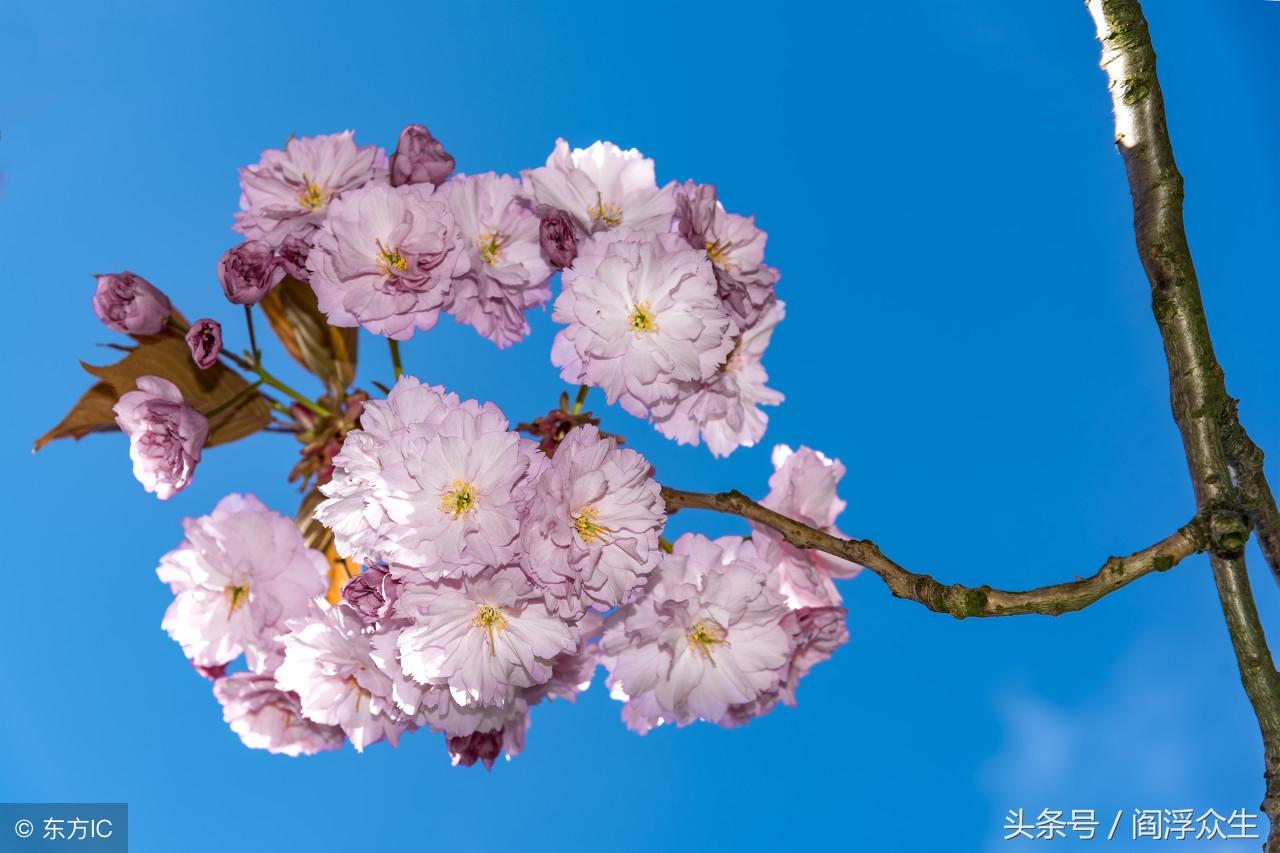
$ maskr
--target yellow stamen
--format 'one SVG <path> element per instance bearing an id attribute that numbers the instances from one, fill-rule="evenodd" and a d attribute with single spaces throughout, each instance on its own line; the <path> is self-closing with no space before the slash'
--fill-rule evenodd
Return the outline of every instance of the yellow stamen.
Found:
<path id="1" fill-rule="evenodd" d="M 500 258 L 503 250 L 510 237 L 496 232 L 484 232 L 479 235 L 476 240 L 482 259 L 489 265 L 494 265 Z"/>
<path id="2" fill-rule="evenodd" d="M 649 306 L 647 302 L 640 302 L 633 309 L 628 321 L 630 328 L 636 332 L 655 332 L 658 328 L 656 315 Z"/>
<path id="3" fill-rule="evenodd" d="M 588 213 L 594 222 L 602 224 L 607 228 L 611 229 L 622 223 L 623 218 L 623 211 L 620 205 L 613 202 L 604 202 L 601 192 L 597 192 L 597 203 L 588 208 Z"/>
<path id="4" fill-rule="evenodd" d="M 499 608 L 487 604 L 480 607 L 473 621 L 472 626 L 487 629 L 491 651 L 491 656 L 496 656 L 496 642 L 495 631 L 500 633 L 508 627 L 508 621 Z"/>
<path id="5" fill-rule="evenodd" d="M 714 647 L 727 642 L 727 630 L 716 623 L 699 620 L 693 623 L 688 633 L 687 638 L 691 652 L 700 655 L 714 666 L 715 662 L 712 655 Z"/>
<path id="6" fill-rule="evenodd" d="M 439 506 L 442 511 L 456 519 L 461 518 L 476 508 L 476 495 L 474 485 L 460 480 L 455 480 L 448 491 L 441 498 Z"/>
<path id="7" fill-rule="evenodd" d="M 229 600 L 229 615 L 233 613 L 247 602 L 249 593 L 249 588 L 247 584 L 242 585 L 235 585 L 226 587 L 225 593 Z"/>
<path id="8" fill-rule="evenodd" d="M 611 530 L 595 521 L 599 516 L 599 511 L 594 507 L 588 506 L 580 510 L 577 514 L 573 515 L 573 523 L 575 529 L 583 541 L 588 543 L 599 542 L 608 542 L 606 535 Z"/>
<path id="9" fill-rule="evenodd" d="M 722 243 L 718 238 L 714 242 L 705 242 L 705 249 L 710 259 L 716 267 L 723 269 L 728 268 L 728 254 L 732 247 L 732 242 L 726 242 Z"/>
<path id="10" fill-rule="evenodd" d="M 304 188 L 298 195 L 298 201 L 304 207 L 310 210 L 316 210 L 324 206 L 329 199 L 329 194 L 313 181 L 307 178 L 304 173 L 303 178 L 305 184 Z"/>
<path id="11" fill-rule="evenodd" d="M 406 271 L 408 264 L 406 259 L 398 252 L 398 248 L 390 249 L 386 248 L 380 240 L 375 240 L 379 257 L 378 264 L 381 271 L 389 278 L 393 275 L 391 270 Z"/>

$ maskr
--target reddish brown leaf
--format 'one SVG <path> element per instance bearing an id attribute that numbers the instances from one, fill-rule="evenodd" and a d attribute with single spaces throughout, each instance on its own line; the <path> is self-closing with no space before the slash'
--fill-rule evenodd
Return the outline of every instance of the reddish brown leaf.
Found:
<path id="1" fill-rule="evenodd" d="M 344 391 L 355 377 L 358 338 L 356 329 L 332 327 L 318 308 L 316 297 L 309 284 L 287 277 L 261 300 L 260 307 L 286 350 L 301 366 L 327 383 L 331 391 Z"/>
<path id="2" fill-rule="evenodd" d="M 86 371 L 100 380 L 77 403 L 62 422 L 36 441 L 35 449 L 39 449 L 52 440 L 65 437 L 79 438 L 88 433 L 116 429 L 112 408 L 120 396 L 135 389 L 137 378 L 144 375 L 156 375 L 173 382 L 182 393 L 186 401 L 199 411 L 207 413 L 239 397 L 239 401 L 210 419 L 210 431 L 207 447 L 236 440 L 261 430 L 270 422 L 270 408 L 264 399 L 256 393 L 245 393 L 249 386 L 247 381 L 237 373 L 219 364 L 202 371 L 193 364 L 186 342 L 175 332 L 166 332 L 159 335 L 137 338 L 137 344 L 117 363 L 101 366 L 82 364 Z"/>

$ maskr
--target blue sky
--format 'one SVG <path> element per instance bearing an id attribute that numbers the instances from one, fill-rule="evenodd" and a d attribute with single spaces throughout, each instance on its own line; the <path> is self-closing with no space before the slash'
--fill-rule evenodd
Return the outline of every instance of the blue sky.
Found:
<path id="1" fill-rule="evenodd" d="M 12 318 L 2 344 L 12 391 L 3 444 L 10 608 L 0 624 L 0 800 L 128 800 L 135 851 L 409 847 L 736 851 L 745 849 L 996 850 L 1008 809 L 1256 808 L 1261 796 L 1260 740 L 1238 679 L 1205 559 L 1141 581 L 1078 615 L 958 622 L 893 598 L 871 574 L 843 584 L 854 641 L 803 683 L 799 703 L 732 733 L 704 726 L 632 736 L 599 683 L 576 704 L 539 708 L 526 754 L 491 771 L 451 769 L 438 737 L 421 733 L 392 748 L 291 760 L 246 750 L 221 722 L 218 705 L 158 626 L 170 594 L 153 576 L 158 556 L 179 542 L 181 517 L 205 513 L 228 491 L 251 491 L 286 513 L 298 499 L 284 479 L 297 451 L 287 436 L 265 436 L 208 452 L 193 488 L 162 504 L 132 481 L 124 438 L 104 435 L 30 454 L 30 444 L 89 383 L 76 360 L 106 361 L 108 334 L 90 313 L 91 273 L 131 268 L 165 289 L 186 315 L 222 318 L 234 343 L 244 342 L 213 276 L 237 202 L 236 168 L 295 134 L 355 128 L 360 141 L 391 146 L 404 123 L 426 122 L 470 173 L 540 165 L 559 135 L 580 146 L 605 137 L 655 157 L 660 178 L 716 182 L 729 209 L 759 216 L 789 309 L 765 363 L 786 397 L 762 445 L 717 462 L 703 449 L 678 448 L 616 408 L 600 412 L 673 486 L 765 492 L 772 443 L 810 444 L 846 463 L 844 530 L 943 580 L 1021 587 L 1065 580 L 1165 536 L 1194 512 L 1147 290 L 1132 243 L 1130 207 L 1089 17 L 1079 3 L 935 2 L 864 4 L 392 4 L 355 11 L 339 3 L 15 2 L 0 7 L 0 272 Z M 1177 156 L 1188 183 L 1187 222 L 1219 354 L 1252 435 L 1280 459 L 1280 350 L 1276 264 L 1280 5 L 1254 0 L 1150 5 Z M 544 413 L 562 388 L 547 355 L 555 326 L 539 313 L 532 338 L 507 353 L 448 321 L 404 347 L 408 369 L 465 395 L 496 401 L 515 420 Z M 1278 589 L 1249 547 L 1263 622 L 1280 637 Z M 741 531 L 734 520 L 683 512 L 672 530 Z M 385 347 L 366 337 L 361 381 L 389 377 Z M 267 358 L 305 385 L 276 347 Z"/>

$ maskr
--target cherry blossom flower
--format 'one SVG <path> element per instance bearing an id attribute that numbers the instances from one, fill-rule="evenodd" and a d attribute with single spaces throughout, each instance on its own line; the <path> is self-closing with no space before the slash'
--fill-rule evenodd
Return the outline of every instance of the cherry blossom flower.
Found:
<path id="1" fill-rule="evenodd" d="M 547 208 L 541 215 L 539 226 L 539 238 L 544 254 L 553 266 L 559 269 L 571 267 L 578 254 L 576 226 L 572 218 L 563 211 L 555 208 Z"/>
<path id="2" fill-rule="evenodd" d="M 717 199 L 715 187 L 690 181 L 675 188 L 675 212 L 672 228 L 694 248 L 704 250 L 712 262 L 717 280 L 718 292 L 730 313 L 744 328 L 756 324 L 776 299 L 777 270 L 764 264 L 763 259 L 767 235 L 755 226 L 754 218 L 727 213 Z"/>
<path id="3" fill-rule="evenodd" d="M 404 577 L 396 604 L 396 615 L 413 623 L 400 632 L 398 642 L 399 658 L 405 674 L 423 684 L 446 686 L 457 705 L 503 705 L 515 699 L 517 689 L 533 687 L 551 680 L 554 658 L 579 647 L 576 629 L 549 611 L 539 590 L 533 589 L 518 568 L 496 569 L 477 577 L 428 581 L 420 575 Z"/>
<path id="4" fill-rule="evenodd" d="M 610 142 L 598 141 L 585 149 L 570 149 L 565 139 L 559 139 L 545 166 L 526 171 L 523 176 L 538 204 L 562 210 L 572 217 L 586 235 L 624 227 L 630 231 L 654 234 L 669 230 L 675 203 L 671 183 L 659 189 L 656 183 L 653 161 L 634 149 L 624 150 Z"/>
<path id="5" fill-rule="evenodd" d="M 161 624 L 195 664 L 206 668 L 228 663 L 245 653 L 248 669 L 258 673 L 270 672 L 279 661 L 282 648 L 277 636 L 285 630 L 287 620 L 306 615 L 312 598 L 324 594 L 328 583 L 328 562 L 321 553 L 307 547 L 292 520 L 270 510 L 252 495 L 231 494 L 223 498 L 209 515 L 184 521 L 185 541 L 162 558 L 156 574 L 176 595 Z"/>
<path id="6" fill-rule="evenodd" d="M 298 695 L 303 715 L 320 724 L 340 727 L 358 751 L 385 738 L 395 747 L 401 734 L 411 727 L 393 702 L 394 675 L 380 667 L 373 657 L 373 638 L 357 615 L 345 605 L 329 606 L 317 603 L 309 616 L 289 622 L 289 632 L 282 635 L 284 658 L 275 673 L 277 687 Z"/>
<path id="7" fill-rule="evenodd" d="M 761 504 L 792 519 L 836 536 L 844 536 L 834 522 L 847 504 L 836 495 L 836 486 L 845 473 L 845 467 L 838 461 L 803 446 L 795 451 L 785 445 L 776 445 L 772 455 L 775 472 L 769 479 L 770 491 Z M 776 531 L 766 526 L 752 523 L 753 535 L 779 574 L 782 589 L 794 607 L 818 607 L 838 605 L 841 600 L 831 578 L 851 578 L 861 570 L 861 566 L 816 550 L 802 550 L 791 545 Z"/>
<path id="8" fill-rule="evenodd" d="M 96 276 L 97 283 L 92 303 L 96 316 L 112 331 L 136 335 L 151 335 L 159 333 L 166 325 L 171 313 L 171 304 L 167 296 L 144 278 L 128 271 L 114 274 Z"/>
<path id="9" fill-rule="evenodd" d="M 494 405 L 465 401 L 406 376 L 400 380 L 384 402 L 366 402 L 359 429 L 348 433 L 342 451 L 334 458 L 334 477 L 320 489 L 329 498 L 317 508 L 316 518 L 334 530 L 338 553 L 366 562 L 380 562 L 423 570 L 432 576 L 463 574 L 514 561 L 520 520 L 533 474 L 529 466 L 545 464 L 534 443 L 508 430 L 508 421 Z"/>
<path id="10" fill-rule="evenodd" d="M 346 583 L 342 590 L 342 598 L 367 626 L 387 622 L 391 617 L 398 593 L 399 582 L 384 565 L 373 564 L 366 567 Z"/>
<path id="11" fill-rule="evenodd" d="M 247 747 L 292 756 L 316 754 L 323 751 L 340 749 L 346 739 L 340 727 L 317 724 L 303 716 L 297 695 L 277 689 L 273 676 L 241 672 L 219 679 L 214 684 L 213 693 L 223 707 L 224 719 Z"/>
<path id="12" fill-rule="evenodd" d="M 789 611 L 770 566 L 760 559 L 751 541 L 729 536 L 712 541 L 698 534 L 686 534 L 676 541 L 674 548 L 650 577 L 643 596 L 609 616 L 601 642 L 601 661 L 609 672 L 608 682 L 613 696 L 627 703 L 623 716 L 628 726 L 640 733 L 670 721 L 682 726 L 699 719 L 715 722 L 722 720 L 731 707 L 755 702 L 781 687 L 794 647 L 793 633 L 783 622 Z"/>
<path id="13" fill-rule="evenodd" d="M 137 390 L 124 393 L 113 408 L 119 428 L 129 437 L 134 476 L 148 492 L 155 493 L 158 499 L 166 500 L 186 488 L 191 482 L 209 431 L 208 420 L 185 402 L 181 392 L 172 382 L 157 376 L 141 376 L 136 380 Z"/>
<path id="14" fill-rule="evenodd" d="M 784 303 L 777 301 L 756 322 L 739 335 L 725 363 L 706 381 L 695 383 L 679 383 L 680 393 L 671 411 L 655 420 L 655 426 L 662 434 L 682 444 L 697 444 L 703 439 L 714 456 L 727 456 L 737 448 L 754 446 L 764 435 L 769 417 L 758 407 L 762 405 L 779 405 L 784 395 L 764 385 L 769 378 L 761 362 L 774 328 L 784 315 Z"/>
<path id="15" fill-rule="evenodd" d="M 334 134 L 290 139 L 283 150 L 265 150 L 258 164 L 240 169 L 241 198 L 234 229 L 250 240 L 262 240 L 274 250 L 289 236 L 307 238 L 323 222 L 331 203 L 347 192 L 386 177 L 386 154 L 374 146 L 356 147 L 353 131 Z"/>
<path id="16" fill-rule="evenodd" d="M 689 248 L 677 235 L 665 234 L 641 241 L 624 234 L 600 242 L 591 261 L 580 255 L 574 269 L 564 273 L 564 288 L 556 302 L 552 319 L 567 326 L 556 335 L 551 357 L 566 382 L 602 387 L 610 403 L 620 401 L 626 410 L 640 417 L 652 410 L 659 415 L 673 407 L 679 392 L 677 382 L 700 382 L 710 378 L 727 358 L 737 331 L 716 297 L 714 278 L 706 254 Z"/>
<path id="17" fill-rule="evenodd" d="M 463 261 L 458 230 L 444 198 L 433 195 L 430 184 L 413 184 L 394 188 L 380 182 L 345 194 L 330 204 L 328 215 L 315 237 L 307 260 L 311 283 L 320 307 L 332 325 L 343 327 L 361 326 L 374 333 L 396 339 L 408 339 L 415 330 L 430 330 L 436 323 L 457 264 Z"/>
<path id="18" fill-rule="evenodd" d="M 789 706 L 795 706 L 798 683 L 814 666 L 830 658 L 836 649 L 848 642 L 849 634 L 845 621 L 846 611 L 840 607 L 804 607 L 788 613 L 783 619 L 783 625 L 792 636 L 793 648 L 784 679 L 775 690 L 765 692 L 752 702 L 731 706 L 720 724 L 727 727 L 742 726 L 752 719 L 770 712 L 780 701 Z"/>
<path id="19" fill-rule="evenodd" d="M 440 194 L 448 201 L 460 233 L 465 261 L 458 266 L 446 308 L 458 321 L 472 326 L 502 349 L 524 338 L 530 329 L 524 313 L 549 301 L 552 270 L 542 255 L 538 221 L 517 179 L 490 173 L 480 175 L 455 177 L 440 188 Z"/>
<path id="20" fill-rule="evenodd" d="M 657 541 L 665 520 L 665 510 L 658 484 L 650 477 L 651 466 L 638 452 L 618 448 L 614 440 L 602 437 L 597 428 L 589 424 L 572 429 L 559 445 L 554 457 L 536 482 L 521 529 L 522 563 L 529 578 L 545 592 L 547 606 L 564 618 L 576 619 L 589 607 L 606 610 L 625 602 L 662 557 Z"/>

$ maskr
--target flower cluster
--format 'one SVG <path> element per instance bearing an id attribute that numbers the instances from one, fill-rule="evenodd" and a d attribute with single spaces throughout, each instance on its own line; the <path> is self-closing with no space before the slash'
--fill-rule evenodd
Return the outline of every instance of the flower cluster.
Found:
<path id="1" fill-rule="evenodd" d="M 780 404 L 783 395 L 767 387 L 762 360 L 773 330 L 785 314 L 775 292 L 778 272 L 762 263 L 766 236 L 749 218 L 727 213 L 717 200 L 715 187 L 693 184 L 657 186 L 653 162 L 634 150 L 624 151 L 607 141 L 571 151 L 561 139 L 545 166 L 525 172 L 525 183 L 544 210 L 544 247 L 565 273 L 552 318 L 565 326 L 553 344 L 552 359 L 566 381 L 596 386 L 634 415 L 651 419 L 662 434 L 682 444 L 705 442 L 714 455 L 726 456 L 739 446 L 752 446 L 762 438 L 768 418 L 759 406 Z"/>
<path id="2" fill-rule="evenodd" d="M 104 324 L 166 354 L 140 363 L 162 365 L 176 381 L 117 366 L 116 425 L 128 436 L 135 475 L 147 490 L 166 500 L 189 485 L 207 440 L 230 440 L 256 428 L 295 433 L 303 456 L 290 475 L 312 488 L 296 524 L 248 495 L 229 494 L 206 516 L 186 520 L 182 544 L 162 558 L 157 573 L 175 595 L 161 624 L 212 687 L 229 727 L 249 746 L 296 757 L 352 744 L 356 750 L 424 728 L 441 733 L 454 764 L 488 766 L 523 750 L 532 708 L 550 699 L 575 700 L 602 664 L 626 725 L 638 732 L 700 720 L 731 728 L 795 700 L 798 681 L 849 639 L 835 579 L 851 577 L 859 567 L 825 554 L 794 548 L 773 528 L 753 523 L 750 537 L 662 539 L 667 509 L 651 464 L 583 410 L 590 386 L 680 444 L 705 444 L 717 457 L 759 442 L 780 394 L 768 387 L 762 357 L 785 312 L 755 219 L 726 212 L 712 185 L 657 183 L 653 161 L 604 141 L 576 150 L 560 139 L 545 166 L 512 175 L 454 173 L 455 160 L 425 127 L 410 125 L 392 153 L 356 143 L 352 132 L 293 139 L 241 171 L 241 207 L 233 227 L 246 239 L 221 257 L 216 273 L 228 302 L 245 306 L 251 348 L 241 355 L 223 347 L 223 326 L 208 317 L 187 325 L 162 292 L 133 272 L 99 276 L 92 306 Z M 577 399 L 514 429 L 500 409 L 400 375 L 399 349 L 391 348 L 398 378 L 381 401 L 350 385 L 356 367 L 354 338 L 327 327 L 363 328 L 395 341 L 434 327 L 444 312 L 504 349 L 531 334 L 527 312 L 550 302 L 555 273 L 562 274 L 551 360 L 579 390 Z M 779 445 L 764 507 L 837 536 L 843 465 L 815 451 Z M 292 356 L 326 383 L 326 393 L 313 401 L 265 370 L 252 323 L 255 304 Z M 180 334 L 190 355 L 173 365 Z M 180 386 L 207 410 L 184 401 Z"/>

